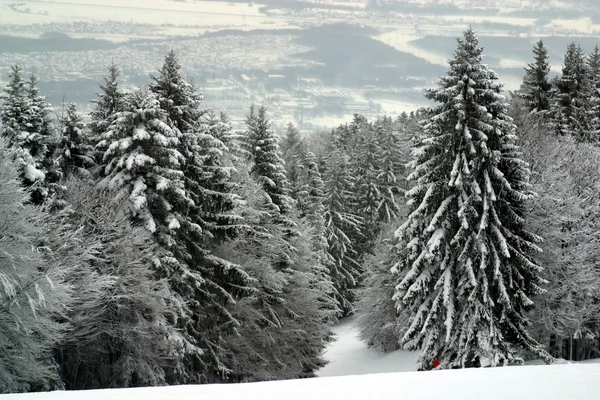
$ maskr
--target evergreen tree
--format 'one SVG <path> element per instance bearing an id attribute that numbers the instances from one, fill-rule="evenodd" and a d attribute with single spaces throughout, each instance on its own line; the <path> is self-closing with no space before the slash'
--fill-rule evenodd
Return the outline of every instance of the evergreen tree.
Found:
<path id="1" fill-rule="evenodd" d="M 543 292 L 539 266 L 531 258 L 539 249 L 536 244 L 539 238 L 525 230 L 525 202 L 532 196 L 529 182 L 529 170 L 516 145 L 515 127 L 507 113 L 508 105 L 501 93 L 502 87 L 495 73 L 482 64 L 482 50 L 473 31 L 469 29 L 459 41 L 447 77 L 440 78 L 439 88 L 428 92 L 427 97 L 442 104 L 433 110 L 425 128 L 428 135 L 414 151 L 414 172 L 408 177 L 417 183 L 407 194 L 410 199 L 411 213 L 406 222 L 395 232 L 397 262 L 394 268 L 398 283 L 394 297 L 399 310 L 410 314 L 410 325 L 400 340 L 405 348 L 421 349 L 419 360 L 421 368 L 428 369 L 434 357 L 441 361 L 443 367 L 460 366 L 478 366 L 485 362 L 496 365 L 519 359 L 515 345 L 534 352 L 547 360 L 551 359 L 528 333 L 527 311 L 533 306 L 532 297 Z"/>
<path id="2" fill-rule="evenodd" d="M 52 352 L 54 347 L 61 339 L 66 327 L 56 319 L 62 315 L 68 301 L 69 287 L 64 283 L 62 265 L 52 261 L 52 257 L 44 258 L 44 252 L 38 247 L 37 238 L 42 235 L 43 217 L 39 209 L 27 204 L 29 195 L 19 183 L 17 168 L 11 160 L 7 150 L 2 148 L 0 152 L 0 214 L 0 276 L 0 339 L 2 346 L 0 353 L 0 393 L 20 392 L 56 389 L 60 387 L 56 366 L 52 360 Z"/>
<path id="3" fill-rule="evenodd" d="M 97 98 L 91 102 L 96 106 L 90 114 L 92 120 L 91 124 L 91 128 L 94 133 L 99 134 L 108 128 L 109 123 L 108 119 L 117 112 L 121 111 L 124 105 L 124 101 L 125 93 L 121 90 L 119 81 L 120 75 L 120 71 L 117 65 L 113 63 L 109 66 L 109 73 L 108 77 L 104 78 L 104 85 L 100 85 L 101 93 L 97 93 Z"/>
<path id="4" fill-rule="evenodd" d="M 346 157 L 337 151 L 330 156 L 325 176 L 325 211 L 324 216 L 329 253 L 333 260 L 331 267 L 330 275 L 336 291 L 335 295 L 339 308 L 345 316 L 353 312 L 352 302 L 356 299 L 353 290 L 356 286 L 359 277 L 362 272 L 360 263 L 357 257 L 357 253 L 350 238 L 360 236 L 361 219 L 350 211 L 349 201 L 353 196 L 352 191 L 353 183 Z"/>
<path id="5" fill-rule="evenodd" d="M 246 119 L 247 129 L 246 135 L 244 139 L 243 146 L 250 158 L 252 163 L 251 176 L 259 182 L 272 203 L 280 214 L 284 214 L 289 212 L 292 207 L 292 200 L 288 195 L 289 185 L 285 171 L 284 163 L 278 153 L 278 142 L 270 128 L 271 124 L 268 119 L 266 113 L 266 107 L 263 105 L 256 111 L 254 106 L 251 106 L 250 113 Z"/>
<path id="6" fill-rule="evenodd" d="M 119 189 L 119 195 L 128 201 L 132 213 L 150 232 L 154 232 L 161 226 L 165 226 L 169 230 L 175 230 L 180 226 L 177 217 L 173 212 L 173 202 L 190 202 L 183 190 L 181 168 L 185 160 L 177 148 L 179 144 L 179 133 L 167 124 L 165 113 L 160 109 L 158 101 L 152 93 L 141 89 L 127 96 L 124 110 L 113 115 L 108 130 L 101 134 L 101 140 L 96 147 L 103 151 L 104 178 L 101 183 L 103 187 Z"/>
<path id="7" fill-rule="evenodd" d="M 62 138 L 59 149 L 58 162 L 62 171 L 66 175 L 73 173 L 89 176 L 89 170 L 94 164 L 93 156 L 94 150 L 93 146 L 89 143 L 87 128 L 83 122 L 81 115 L 78 112 L 77 107 L 73 102 L 66 106 L 65 114 L 62 119 Z"/>
<path id="8" fill-rule="evenodd" d="M 557 133 L 563 135 L 568 134 L 572 135 L 581 141 L 590 141 L 593 128 L 591 124 L 593 117 L 591 114 L 591 110 L 589 98 L 591 93 L 590 76 L 588 66 L 585 60 L 585 56 L 581 47 L 572 42 L 568 47 L 562 70 L 562 76 L 555 81 L 556 99 L 553 108 L 554 119 L 557 131 Z"/>
<path id="9" fill-rule="evenodd" d="M 388 118 L 384 118 L 380 124 L 381 133 L 378 136 L 378 158 L 380 166 L 376 177 L 381 197 L 377 209 L 378 222 L 388 224 L 399 216 L 400 208 L 397 198 L 403 191 L 402 188 L 404 165 L 407 162 L 406 157 L 406 152 L 398 132 L 395 124 Z"/>
<path id="10" fill-rule="evenodd" d="M 589 55 L 587 61 L 590 80 L 590 95 L 588 101 L 589 101 L 590 115 L 590 141 L 595 142 L 600 141 L 600 49 L 597 44 L 594 49 L 594 52 Z"/>
<path id="11" fill-rule="evenodd" d="M 292 197 L 296 199 L 296 194 L 300 187 L 299 177 L 301 166 L 301 160 L 305 152 L 304 145 L 297 128 L 291 123 L 289 123 L 286 129 L 285 135 L 281 141 L 279 148 L 285 167 Z"/>
<path id="12" fill-rule="evenodd" d="M 55 196 L 61 189 L 57 184 L 62 175 L 54 161 L 53 154 L 57 141 L 50 122 L 50 106 L 39 93 L 36 78 L 32 75 L 28 81 L 23 80 L 21 67 L 14 66 L 9 76 L 10 80 L 3 97 L 4 104 L 2 118 L 4 122 L 4 135 L 8 141 L 8 145 L 21 168 L 21 177 L 24 185 L 31 188 L 31 201 L 35 204 L 43 204 L 47 198 Z"/>
<path id="13" fill-rule="evenodd" d="M 228 380 L 231 369 L 226 358 L 228 345 L 223 339 L 238 327 L 239 323 L 229 310 L 237 300 L 249 293 L 249 277 L 241 268 L 222 257 L 215 255 L 213 250 L 223 242 L 235 237 L 241 228 L 242 219 L 231 212 L 238 198 L 233 192 L 235 184 L 232 180 L 233 167 L 227 164 L 228 149 L 222 141 L 228 139 L 230 127 L 225 116 L 216 117 L 213 113 L 204 111 L 200 108 L 202 97 L 186 79 L 174 51 L 167 55 L 158 76 L 154 77 L 150 90 L 154 93 L 170 127 L 179 134 L 180 139 L 177 148 L 184 160 L 179 170 L 182 186 L 179 190 L 187 200 L 173 203 L 173 212 L 178 215 L 178 229 L 159 235 L 159 242 L 171 250 L 181 266 L 192 279 L 187 278 L 182 281 L 172 281 L 178 291 L 189 305 L 189 314 L 182 323 L 183 330 L 205 350 L 203 355 L 186 358 L 179 377 L 170 378 L 169 382 L 214 382 Z"/>
<path id="14" fill-rule="evenodd" d="M 251 179 L 241 165 L 238 173 L 240 182 L 239 195 L 246 200 L 238 203 L 235 212 L 243 216 L 247 227 L 236 239 L 222 244 L 218 254 L 240 264 L 253 279 L 253 293 L 237 302 L 231 312 L 241 324 L 236 333 L 226 339 L 232 371 L 230 378 L 233 382 L 246 381 L 299 378 L 314 376 L 314 371 L 325 364 L 321 356 L 328 333 L 327 322 L 333 320 L 335 311 L 332 299 L 326 294 L 331 292 L 331 284 L 327 272 L 322 269 L 318 253 L 313 250 L 310 240 L 311 232 L 301 220 L 288 216 L 294 223 L 296 234 L 290 235 L 286 226 L 273 217 L 274 211 L 260 184 Z M 281 258 L 286 258 L 285 268 L 281 267 Z"/>
<path id="15" fill-rule="evenodd" d="M 361 129 L 357 138 L 357 151 L 352 158 L 353 162 L 351 167 L 352 173 L 355 178 L 353 190 L 353 203 L 355 212 L 361 219 L 360 235 L 357 237 L 351 237 L 355 249 L 359 258 L 371 251 L 374 242 L 378 234 L 380 227 L 378 215 L 382 196 L 378 183 L 379 170 L 378 149 L 379 133 L 369 124 L 364 124 Z"/>
<path id="16" fill-rule="evenodd" d="M 173 318 L 177 313 L 174 295 L 165 280 L 155 278 L 153 268 L 153 259 L 158 251 L 157 244 L 146 229 L 131 226 L 126 205 L 115 200 L 114 193 L 95 187 L 87 180 L 71 176 L 66 183 L 70 189 L 66 195 L 67 208 L 48 217 L 47 224 L 46 244 L 54 250 L 54 257 L 71 266 L 65 274 L 75 291 L 68 312 L 70 327 L 69 335 L 61 342 L 57 352 L 57 358 L 65 388 L 71 390 L 165 385 L 167 373 L 181 362 L 180 335 L 175 328 Z"/>
<path id="17" fill-rule="evenodd" d="M 120 71 L 116 64 L 112 63 L 109 67 L 109 73 L 108 77 L 104 78 L 104 85 L 100 85 L 101 92 L 97 94 L 97 99 L 91 100 L 95 107 L 90 113 L 91 121 L 89 125 L 91 131 L 90 140 L 90 144 L 94 146 L 101 140 L 100 135 L 107 130 L 111 122 L 111 119 L 115 113 L 123 111 L 125 95 L 121 88 L 119 83 Z M 94 159 L 98 164 L 102 163 L 103 151 L 96 151 L 94 154 Z"/>
<path id="18" fill-rule="evenodd" d="M 541 38 L 536 44 L 533 50 L 534 58 L 534 62 L 529 64 L 525 69 L 525 75 L 521 89 L 522 96 L 526 101 L 531 112 L 532 111 L 543 112 L 550 109 L 550 98 L 552 86 L 548 79 L 548 74 L 550 70 L 549 59 L 547 50 Z"/>

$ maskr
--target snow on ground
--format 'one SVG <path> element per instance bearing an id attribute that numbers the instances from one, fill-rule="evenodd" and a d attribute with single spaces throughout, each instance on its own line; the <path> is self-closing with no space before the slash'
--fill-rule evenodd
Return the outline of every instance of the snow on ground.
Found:
<path id="1" fill-rule="evenodd" d="M 399 400 L 435 399 L 446 400 L 497 400 L 512 399 L 535 400 L 579 400 L 600 398 L 600 386 L 596 383 L 600 373 L 600 364 L 568 364 L 557 366 L 540 366 L 508 368 L 490 368 L 380 374 L 322 378 L 245 384 L 187 386 L 87 391 L 83 392 L 58 392 L 0 396 L 1 400 L 128 400 L 132 399 L 155 400 L 175 399 L 180 400 L 326 400 L 342 399 L 347 400 Z"/>
<path id="2" fill-rule="evenodd" d="M 546 366 L 537 365 L 522 367 L 488 368 L 414 372 L 416 353 L 403 351 L 384 354 L 374 349 L 369 349 L 359 340 L 354 324 L 355 320 L 351 318 L 343 321 L 333 329 L 339 340 L 330 345 L 324 356 L 332 362 L 318 373 L 320 378 L 246 384 L 186 386 L 101 390 L 73 392 L 57 392 L 30 394 L 0 395 L 0 400 L 128 400 L 132 399 L 155 400 L 310 400 L 364 400 L 368 399 L 387 400 L 420 400 L 429 399 L 452 400 L 502 400 L 506 399 L 533 400 L 583 400 L 600 398 L 600 387 L 597 383 L 600 373 L 600 365 L 597 360 L 584 363 Z"/>
<path id="3" fill-rule="evenodd" d="M 330 363 L 316 373 L 320 377 L 328 377 L 350 375 L 377 374 L 377 373 L 400 372 L 416 371 L 416 362 L 417 352 L 397 351 L 389 353 L 385 353 L 375 348 L 367 348 L 364 342 L 362 342 L 358 336 L 358 331 L 354 325 L 356 318 L 349 318 L 332 328 L 337 340 L 330 344 L 324 355 L 324 356 Z"/>

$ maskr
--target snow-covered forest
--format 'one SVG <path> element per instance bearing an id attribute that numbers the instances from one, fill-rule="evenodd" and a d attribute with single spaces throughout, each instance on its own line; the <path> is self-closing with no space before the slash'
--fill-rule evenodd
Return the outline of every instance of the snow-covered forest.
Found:
<path id="1" fill-rule="evenodd" d="M 203 107 L 202 88 L 188 81 L 173 50 L 144 86 L 132 92 L 122 89 L 118 64 L 109 66 L 90 115 L 82 115 L 74 104 L 65 104 L 56 116 L 37 87 L 37 80 L 15 64 L 0 100 L 0 344 L 0 393 L 266 381 L 313 377 L 326 363 L 322 352 L 332 339 L 331 325 L 355 314 L 363 341 L 386 352 L 402 349 L 418 351 L 418 370 L 500 366 L 539 358 L 550 364 L 557 358 L 578 361 L 600 357 L 600 218 L 600 49 L 588 55 L 575 42 L 567 47 L 561 74 L 550 80 L 547 50 L 541 40 L 535 46 L 519 92 L 506 93 L 497 74 L 487 67 L 475 31 L 468 30 L 459 38 L 446 75 L 426 95 L 433 107 L 370 121 L 360 115 L 331 131 L 302 136 L 291 123 L 283 133 L 272 130 L 267 108 L 258 104 L 248 110 L 245 131 L 233 131 L 226 114 Z"/>

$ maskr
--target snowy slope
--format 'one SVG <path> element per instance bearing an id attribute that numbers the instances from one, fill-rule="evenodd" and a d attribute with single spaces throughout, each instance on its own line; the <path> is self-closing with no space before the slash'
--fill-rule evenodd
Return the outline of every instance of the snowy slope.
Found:
<path id="1" fill-rule="evenodd" d="M 330 344 L 324 356 L 330 363 L 316 373 L 320 377 L 324 377 L 371 374 L 395 372 L 403 372 L 416 371 L 416 364 L 417 352 L 397 351 L 390 353 L 385 353 L 375 348 L 367 348 L 365 344 L 359 339 L 357 330 L 354 326 L 355 318 L 347 318 L 337 325 L 333 327 L 333 331 L 336 336 L 336 341 Z"/>
<path id="2" fill-rule="evenodd" d="M 89 391 L 85 392 L 61 392 L 15 395 L 0 395 L 0 400 L 210 400 L 366 400 L 422 400 L 429 399 L 452 400 L 494 400 L 507 399 L 530 400 L 575 400 L 600 399 L 600 385 L 596 384 L 600 376 L 600 364 L 592 362 L 588 363 L 476 369 L 414 372 L 416 352 L 399 351 L 387 354 L 368 348 L 359 340 L 353 319 L 347 319 L 333 328 L 338 340 L 331 344 L 325 355 L 330 364 L 318 372 L 319 378 L 311 379 L 247 384 L 187 386 Z"/>
<path id="3" fill-rule="evenodd" d="M 132 399 L 147 400 L 161 400 L 165 399 L 186 400 L 330 400 L 336 399 L 351 400 L 375 399 L 380 400 L 405 400 L 428 399 L 453 400 L 495 400 L 508 399 L 539 400 L 600 399 L 600 387 L 597 383 L 600 373 L 600 364 L 569 364 L 556 366 L 537 366 L 398 373 L 322 378 L 249 384 L 189 386 L 73 392 L 54 392 L 50 393 L 0 396 L 1 400 L 128 400 Z"/>

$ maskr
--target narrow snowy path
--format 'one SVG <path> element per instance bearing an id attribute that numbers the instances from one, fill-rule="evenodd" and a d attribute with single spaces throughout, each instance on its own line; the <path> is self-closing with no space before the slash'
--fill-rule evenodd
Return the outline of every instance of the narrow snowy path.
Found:
<path id="1" fill-rule="evenodd" d="M 329 345 L 324 356 L 330 363 L 316 373 L 320 377 L 326 377 L 383 373 L 416 371 L 416 353 L 402 350 L 386 353 L 374 348 L 369 348 L 358 338 L 358 331 L 355 326 L 356 318 L 352 317 L 342 321 L 331 329 L 336 335 L 337 340 Z"/>

